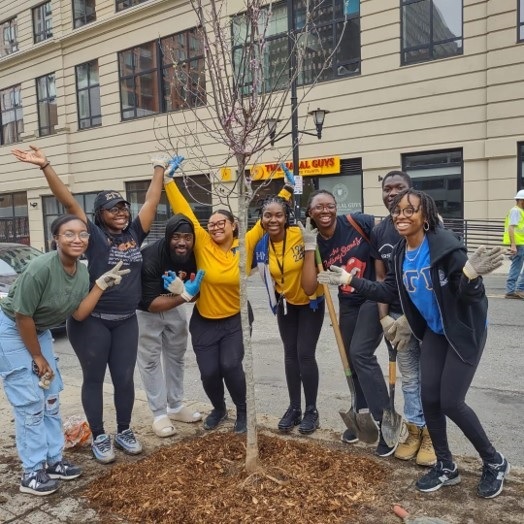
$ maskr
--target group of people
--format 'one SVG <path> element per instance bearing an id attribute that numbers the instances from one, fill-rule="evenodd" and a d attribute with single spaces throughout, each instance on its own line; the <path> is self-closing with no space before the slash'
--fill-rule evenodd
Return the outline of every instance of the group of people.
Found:
<path id="1" fill-rule="evenodd" d="M 0 375 L 15 413 L 18 450 L 24 470 L 19 490 L 42 496 L 57 490 L 59 480 L 79 477 L 81 469 L 62 459 L 63 438 L 57 399 L 62 386 L 53 352 L 49 326 L 66 317 L 68 334 L 83 371 L 82 403 L 92 434 L 92 454 L 101 464 L 115 461 L 114 447 L 134 455 L 143 450 L 130 425 L 134 399 L 133 371 L 137 362 L 153 417 L 152 429 L 159 438 L 176 434 L 175 421 L 193 423 L 203 418 L 183 403 L 184 357 L 189 329 L 204 390 L 213 407 L 202 423 L 206 430 L 216 429 L 228 416 L 225 387 L 236 407 L 235 434 L 247 431 L 246 382 L 243 367 L 244 346 L 240 311 L 239 224 L 229 209 L 215 210 L 204 229 L 172 177 L 182 158 L 153 160 L 153 178 L 138 216 L 131 218 L 129 203 L 117 191 L 103 191 L 96 197 L 93 222 L 54 171 L 44 153 L 33 145 L 29 151 L 12 150 L 16 158 L 40 167 L 52 191 L 68 214 L 52 223 L 55 250 L 33 261 L 0 305 Z M 362 214 L 337 215 L 335 195 L 322 189 L 312 193 L 307 204 L 307 224 L 292 225 L 290 201 L 293 194 L 293 178 L 283 165 L 286 176 L 281 192 L 262 201 L 257 223 L 244 234 L 248 268 L 258 265 L 284 348 L 284 369 L 290 402 L 277 425 L 281 432 L 313 433 L 321 424 L 317 404 L 319 372 L 315 354 L 324 319 L 324 294 L 327 284 L 338 284 L 339 325 L 355 385 L 357 411 L 371 413 L 378 430 L 377 456 L 412 460 L 433 468 L 416 483 L 420 491 L 432 491 L 461 481 L 447 443 L 445 418 L 450 417 L 473 443 L 485 463 L 477 494 L 485 498 L 499 495 L 510 465 L 492 446 L 473 411 L 464 402 L 485 344 L 487 302 L 481 276 L 500 265 L 500 250 L 480 250 L 469 258 L 462 243 L 443 227 L 431 197 L 412 189 L 408 174 L 393 170 L 382 179 L 383 200 L 390 214 L 376 226 L 374 216 Z M 381 420 L 390 400 L 375 352 L 384 334 L 389 350 L 397 353 L 402 379 L 407 437 L 402 444 L 385 442 Z M 163 185 L 174 215 L 166 224 L 165 237 L 140 250 L 153 221 Z M 116 430 L 113 439 L 105 429 L 103 415 L 103 381 L 108 367 L 114 387 Z M 347 429 L 341 436 L 345 443 L 358 442 L 358 435 Z M 188 326 L 183 303 L 195 302 Z M 87 270 L 78 258 L 87 257 Z"/>

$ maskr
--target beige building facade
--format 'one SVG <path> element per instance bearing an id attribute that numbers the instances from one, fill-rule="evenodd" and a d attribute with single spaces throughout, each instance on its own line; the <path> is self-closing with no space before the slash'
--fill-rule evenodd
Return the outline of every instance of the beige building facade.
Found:
<path id="1" fill-rule="evenodd" d="M 445 218 L 502 221 L 524 179 L 524 0 L 328 0 L 328 29 L 336 29 L 342 10 L 348 16 L 347 35 L 329 73 L 313 89 L 299 110 L 301 130 L 308 111 L 318 107 L 328 110 L 321 139 L 306 135 L 301 136 L 300 151 L 304 177 L 302 204 L 311 190 L 318 187 L 333 190 L 339 200 L 340 212 L 358 210 L 384 216 L 379 179 L 390 170 L 404 168 L 412 175 L 416 186 L 432 194 Z M 136 210 L 144 198 L 151 172 L 149 156 L 159 148 L 158 133 L 168 118 L 190 120 L 192 114 L 169 89 L 169 63 L 156 63 L 158 49 L 186 49 L 182 57 L 195 74 L 205 78 L 205 64 L 193 31 L 197 20 L 188 2 L 179 0 L 16 0 L 0 0 L 0 122 L 2 129 L 0 145 L 0 241 L 21 241 L 46 250 L 48 223 L 62 211 L 50 193 L 40 169 L 19 163 L 9 151 L 35 144 L 46 152 L 58 174 L 89 212 L 97 192 L 106 188 L 123 191 Z M 277 158 L 290 161 L 290 144 L 283 140 L 262 155 L 259 163 L 271 164 Z M 196 152 L 178 152 L 189 158 L 188 174 L 199 177 L 195 187 L 204 184 Z M 209 140 L 201 154 L 220 163 L 226 152 Z M 213 199 L 204 192 L 195 209 L 206 219 Z M 243 1 L 231 0 L 226 4 L 231 16 L 242 9 Z M 164 201 L 159 208 L 159 222 L 170 214 Z M 338 170 L 306 170 L 314 165 L 338 166 Z M 275 10 L 285 13 L 289 2 L 274 2 Z M 306 0 L 294 1 L 297 13 L 302 12 Z"/>

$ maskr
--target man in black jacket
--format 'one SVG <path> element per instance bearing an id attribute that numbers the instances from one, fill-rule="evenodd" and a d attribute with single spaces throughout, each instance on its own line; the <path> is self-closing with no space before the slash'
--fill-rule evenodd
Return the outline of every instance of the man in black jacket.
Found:
<path id="1" fill-rule="evenodd" d="M 188 328 L 185 308 L 179 306 L 186 303 L 190 297 L 183 293 L 172 294 L 164 288 L 163 275 L 170 271 L 177 275 L 180 280 L 179 285 L 183 291 L 183 283 L 196 273 L 196 264 L 193 252 L 195 238 L 193 224 L 185 215 L 176 214 L 166 222 L 165 237 L 145 247 L 142 251 L 143 260 L 142 275 L 142 297 L 137 313 L 139 328 L 138 365 L 150 408 L 154 417 L 152 428 L 158 437 L 167 437 L 175 434 L 176 430 L 172 421 L 195 422 L 201 419 L 201 415 L 183 404 L 184 357 L 187 346 Z"/>

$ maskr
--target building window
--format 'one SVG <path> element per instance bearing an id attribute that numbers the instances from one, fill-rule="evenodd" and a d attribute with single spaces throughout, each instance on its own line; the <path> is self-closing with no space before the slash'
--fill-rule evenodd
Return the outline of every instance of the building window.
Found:
<path id="1" fill-rule="evenodd" d="M 524 143 L 518 143 L 517 148 L 518 146 L 518 179 L 517 188 L 518 190 L 523 189 L 524 189 Z"/>
<path id="2" fill-rule="evenodd" d="M 93 61 L 76 66 L 75 71 L 76 79 L 78 117 L 78 125 L 80 129 L 84 129 L 101 125 L 101 116 L 100 93 L 98 63 L 97 59 Z"/>
<path id="3" fill-rule="evenodd" d="M 52 29 L 52 14 L 51 3 L 50 1 L 40 5 L 32 10 L 33 16 L 33 30 L 34 42 L 38 43 L 50 38 L 53 36 Z"/>
<path id="4" fill-rule="evenodd" d="M 401 61 L 403 65 L 413 63 L 439 59 L 463 54 L 463 0 L 401 0 L 402 50 L 402 56 Z"/>
<path id="5" fill-rule="evenodd" d="M 437 151 L 425 153 L 407 154 L 402 156 L 402 167 L 412 178 L 414 188 L 427 193 L 433 198 L 442 217 L 446 219 L 463 218 L 463 158 L 461 149 L 445 151 Z"/>
<path id="6" fill-rule="evenodd" d="M 117 12 L 121 11 L 148 1 L 149 0 L 116 0 L 116 8 Z"/>
<path id="7" fill-rule="evenodd" d="M 23 124 L 23 115 L 21 97 L 21 86 L 17 85 L 0 91 L 0 123 L 1 129 L 0 144 L 10 144 L 20 141 L 20 134 L 24 131 Z"/>
<path id="8" fill-rule="evenodd" d="M 73 0 L 72 6 L 73 8 L 73 27 L 76 28 L 83 26 L 92 22 L 96 21 L 95 0 Z"/>
<path id="9" fill-rule="evenodd" d="M 0 194 L 0 242 L 15 242 L 29 245 L 30 241 L 29 230 L 27 192 L 17 192 L 15 193 L 4 193 Z"/>
<path id="10" fill-rule="evenodd" d="M 51 134 L 55 134 L 55 127 L 58 123 L 57 116 L 56 93 L 55 80 L 55 74 L 53 73 L 36 79 L 37 94 L 39 127 L 39 132 L 40 136 L 46 136 Z"/>
<path id="11" fill-rule="evenodd" d="M 312 3 L 307 0 L 299 0 L 292 3 L 294 11 L 291 15 L 302 59 L 297 60 L 300 70 L 297 77 L 297 85 L 303 85 L 325 81 L 360 73 L 360 0 L 330 0 Z M 261 14 L 260 25 L 262 29 L 266 27 L 265 34 L 264 55 L 262 60 L 264 71 L 264 84 L 258 90 L 268 92 L 284 88 L 289 82 L 288 15 L 288 2 L 274 5 L 270 14 L 270 7 L 264 9 Z M 233 18 L 233 42 L 234 66 L 237 74 L 242 75 L 240 82 L 248 91 L 252 83 L 249 64 L 253 58 L 253 53 L 247 51 L 246 43 L 250 41 L 249 22 L 244 14 Z M 331 63 L 326 69 L 322 70 L 337 44 L 337 50 L 331 58 Z"/>
<path id="12" fill-rule="evenodd" d="M 119 53 L 119 70 L 122 117 L 125 120 L 181 109 L 200 106 L 206 104 L 205 79 L 205 66 L 202 42 L 195 28 L 187 31 L 150 42 Z"/>
<path id="13" fill-rule="evenodd" d="M 8 55 L 14 52 L 18 51 L 18 43 L 17 26 L 17 22 L 16 18 L 14 18 L 4 22 L 0 24 L 1 35 L 0 48 L 0 57 Z"/>
<path id="14" fill-rule="evenodd" d="M 517 25 L 518 37 L 518 41 L 524 41 L 524 0 L 518 0 L 518 21 Z"/>

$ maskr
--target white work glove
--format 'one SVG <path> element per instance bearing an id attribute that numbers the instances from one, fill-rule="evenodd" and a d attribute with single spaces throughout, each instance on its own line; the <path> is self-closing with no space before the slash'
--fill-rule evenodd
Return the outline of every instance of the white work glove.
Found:
<path id="1" fill-rule="evenodd" d="M 315 251 L 317 247 L 317 243 L 318 229 L 312 227 L 311 222 L 311 218 L 307 216 L 305 228 L 299 220 L 298 225 L 301 232 L 303 241 L 304 243 L 305 251 Z"/>
<path id="2" fill-rule="evenodd" d="M 317 281 L 321 284 L 330 284 L 339 286 L 344 285 L 348 285 L 351 281 L 354 274 L 353 273 L 349 273 L 342 268 L 337 266 L 331 265 L 328 271 L 323 271 L 318 273 L 317 277 Z"/>
<path id="3" fill-rule="evenodd" d="M 120 269 L 124 261 L 119 261 L 113 268 L 102 275 L 98 278 L 95 282 L 98 287 L 104 291 L 108 288 L 120 284 L 123 275 L 130 273 L 131 269 L 120 270 Z"/>
<path id="4" fill-rule="evenodd" d="M 395 322 L 395 319 L 389 315 L 387 315 L 380 319 L 380 321 L 384 335 L 387 340 L 390 340 L 388 333 L 388 332 Z"/>
<path id="5" fill-rule="evenodd" d="M 468 279 L 472 280 L 476 278 L 480 275 L 485 275 L 490 273 L 502 265 L 504 258 L 505 248 L 500 246 L 487 250 L 485 246 L 481 245 L 476 250 L 468 259 L 463 269 L 463 272 Z"/>
<path id="6" fill-rule="evenodd" d="M 151 155 L 151 163 L 153 167 L 153 168 L 158 167 L 160 167 L 165 170 L 168 166 L 171 159 L 171 157 L 166 153 L 158 153 L 154 155 Z"/>
<path id="7" fill-rule="evenodd" d="M 394 348 L 398 351 L 402 351 L 406 350 L 409 344 L 412 335 L 406 316 L 402 315 L 396 320 L 387 332 L 386 337 L 391 343 Z"/>
<path id="8" fill-rule="evenodd" d="M 162 279 L 164 280 L 164 288 L 174 295 L 181 295 L 185 291 L 184 282 L 178 277 L 176 275 L 173 271 L 168 271 L 166 275 L 162 275 Z"/>

